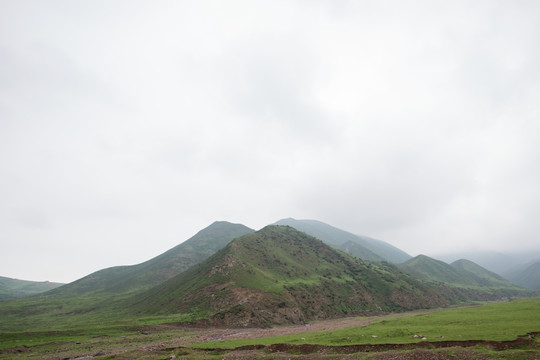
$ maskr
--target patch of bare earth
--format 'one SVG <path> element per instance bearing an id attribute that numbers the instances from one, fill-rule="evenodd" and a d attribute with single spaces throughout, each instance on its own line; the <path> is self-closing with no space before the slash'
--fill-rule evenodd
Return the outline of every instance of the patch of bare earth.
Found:
<path id="1" fill-rule="evenodd" d="M 199 337 L 199 342 L 236 339 L 242 339 L 257 338 L 275 336 L 287 335 L 311 332 L 325 331 L 329 331 L 359 326 L 366 326 L 375 320 L 381 319 L 387 317 L 394 317 L 415 314 L 420 314 L 432 312 L 440 310 L 426 310 L 424 311 L 418 311 L 395 314 L 391 314 L 365 317 L 351 317 L 317 321 L 303 325 L 291 325 L 277 326 L 270 328 L 238 328 L 234 329 L 220 328 L 208 328 L 202 331 Z"/>

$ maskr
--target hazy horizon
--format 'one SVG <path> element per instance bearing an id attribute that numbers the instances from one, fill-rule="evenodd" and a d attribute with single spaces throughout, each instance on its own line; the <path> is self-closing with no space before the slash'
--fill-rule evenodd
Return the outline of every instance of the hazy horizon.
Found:
<path id="1" fill-rule="evenodd" d="M 108 266 L 140 263 L 175 246 L 218 219 L 235 222 L 257 229 L 285 217 L 319 220 L 352 233 L 383 240 L 411 254 L 437 255 L 474 249 L 540 254 L 540 185 L 540 108 L 538 101 L 540 94 L 540 3 L 532 1 L 436 1 L 388 2 L 282 1 L 264 2 L 164 1 L 27 1 L 1 1 L 0 7 L 0 275 L 28 280 L 71 281 Z"/>

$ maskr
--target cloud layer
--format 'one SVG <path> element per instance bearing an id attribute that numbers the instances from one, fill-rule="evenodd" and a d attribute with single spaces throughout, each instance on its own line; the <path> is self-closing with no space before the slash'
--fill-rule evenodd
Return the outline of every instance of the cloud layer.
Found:
<path id="1" fill-rule="evenodd" d="M 413 254 L 435 254 L 471 248 L 503 251 L 538 250 L 540 187 L 539 111 L 540 85 L 540 4 L 533 1 L 324 2 L 285 1 L 259 2 L 190 2 L 20 1 L 0 3 L 0 275 L 37 280 L 71 281 L 103 267 L 141 262 L 178 244 L 215 220 L 227 220 L 258 228 L 284 217 L 314 218 L 352 232 L 383 239 Z"/>

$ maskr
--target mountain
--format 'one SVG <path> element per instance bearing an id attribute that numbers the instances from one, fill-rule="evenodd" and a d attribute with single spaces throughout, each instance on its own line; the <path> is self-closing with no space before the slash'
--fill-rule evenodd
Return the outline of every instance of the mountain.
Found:
<path id="1" fill-rule="evenodd" d="M 222 221 L 216 221 L 189 239 L 164 253 L 140 264 L 129 266 L 120 266 L 104 269 L 91 274 L 76 281 L 51 291 L 47 294 L 58 296 L 69 296 L 87 294 L 123 293 L 148 289 L 168 279 L 173 277 L 207 258 L 222 248 L 233 239 L 255 231 L 245 226 Z"/>
<path id="2" fill-rule="evenodd" d="M 466 251 L 449 254 L 441 254 L 433 256 L 434 257 L 445 262 L 450 263 L 459 259 L 467 259 L 479 265 L 508 279 L 510 278 L 509 274 L 515 273 L 517 269 L 524 271 L 525 267 L 540 259 L 540 251 L 526 251 L 506 252 L 483 250 L 475 250 L 473 251 Z"/>
<path id="3" fill-rule="evenodd" d="M 65 284 L 44 281 L 46 282 L 40 282 L 21 280 L 4 277 L 0 277 L 0 300 L 6 300 L 4 299 L 14 298 L 38 294 L 51 290 Z"/>
<path id="4" fill-rule="evenodd" d="M 461 300 L 493 300 L 511 296 L 522 296 L 531 295 L 530 292 L 513 284 L 496 274 L 487 270 L 480 266 L 468 260 L 463 259 L 456 261 L 450 265 L 442 261 L 424 255 L 420 255 L 398 265 L 399 268 L 417 278 L 433 284 L 442 284 L 450 288 L 457 298 Z"/>
<path id="5" fill-rule="evenodd" d="M 449 301 L 425 284 L 403 273 L 389 263 L 373 263 L 364 261 L 332 248 L 321 241 L 291 227 L 273 225 L 234 240 L 214 255 L 183 273 L 131 299 L 124 307 L 142 315 L 180 313 L 195 319 L 209 319 L 214 325 L 241 326 L 263 326 L 272 324 L 301 323 L 309 320 L 363 313 L 398 311 L 447 305 Z"/>
<path id="6" fill-rule="evenodd" d="M 523 270 L 509 275 L 509 280 L 510 280 L 519 285 L 529 289 L 540 291 L 540 261 L 535 262 Z"/>
<path id="7" fill-rule="evenodd" d="M 277 221 L 275 225 L 287 225 L 306 233 L 319 239 L 333 247 L 347 252 L 364 260 L 377 261 L 385 260 L 394 263 L 401 263 L 411 258 L 411 256 L 399 249 L 383 241 L 363 236 L 356 235 L 316 220 L 297 220 L 290 218 Z"/>
<path id="8" fill-rule="evenodd" d="M 426 281 L 447 283 L 450 284 L 469 285 L 471 286 L 476 285 L 476 282 L 461 272 L 457 269 L 442 261 L 434 259 L 425 255 L 419 255 L 399 265 L 399 268 L 415 277 Z"/>
<path id="9" fill-rule="evenodd" d="M 476 285 L 491 287 L 513 287 L 513 284 L 501 276 L 484 268 L 477 264 L 471 261 L 465 259 L 461 259 L 449 264 L 463 274 L 475 281 Z"/>

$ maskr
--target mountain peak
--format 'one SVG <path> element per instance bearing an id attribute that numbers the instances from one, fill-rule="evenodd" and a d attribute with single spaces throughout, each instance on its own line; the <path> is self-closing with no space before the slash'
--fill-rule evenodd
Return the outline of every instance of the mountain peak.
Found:
<path id="1" fill-rule="evenodd" d="M 411 258 L 411 256 L 399 249 L 383 241 L 363 236 L 356 235 L 327 224 L 317 220 L 296 220 L 292 218 L 278 220 L 275 225 L 287 225 L 306 233 L 319 239 L 333 247 L 351 254 L 365 260 L 376 261 L 384 260 L 394 263 L 401 263 Z"/>
<path id="2" fill-rule="evenodd" d="M 334 249 L 315 238 L 288 226 L 269 225 L 258 231 L 233 240 L 223 249 L 205 261 L 142 295 L 145 301 L 136 305 L 139 311 L 148 313 L 193 312 L 220 325 L 255 326 L 284 323 L 302 323 L 308 320 L 368 312 L 382 312 L 394 310 L 446 305 L 446 300 L 422 283 L 403 274 L 390 264 L 380 264 L 368 263 Z"/>

